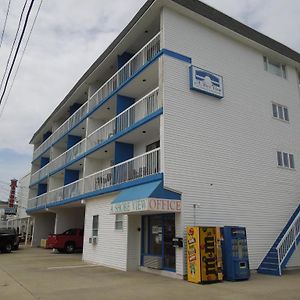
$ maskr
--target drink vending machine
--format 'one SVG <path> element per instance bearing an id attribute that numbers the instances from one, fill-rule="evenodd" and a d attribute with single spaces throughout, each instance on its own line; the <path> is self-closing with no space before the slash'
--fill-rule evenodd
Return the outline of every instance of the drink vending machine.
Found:
<path id="1" fill-rule="evenodd" d="M 192 227 L 187 227 L 187 252 L 188 274 L 188 281 L 195 283 L 201 283 L 222 281 L 223 277 L 222 270 L 222 260 L 221 237 L 221 231 L 219 227 L 206 227 L 194 226 Z"/>
<path id="2" fill-rule="evenodd" d="M 226 226 L 222 228 L 223 241 L 222 242 L 223 261 L 224 279 L 231 281 L 241 280 L 245 280 L 250 278 L 250 274 L 248 253 L 246 232 L 246 228 L 242 227 L 234 226 Z"/>

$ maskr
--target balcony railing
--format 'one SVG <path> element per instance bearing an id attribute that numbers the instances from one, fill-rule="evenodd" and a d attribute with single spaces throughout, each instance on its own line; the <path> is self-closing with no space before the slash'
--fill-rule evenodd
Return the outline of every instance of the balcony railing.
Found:
<path id="1" fill-rule="evenodd" d="M 115 90 L 119 87 L 129 78 L 133 75 L 144 65 L 149 61 L 154 58 L 156 54 L 160 52 L 160 33 L 159 33 L 153 38 L 141 49 L 120 69 L 105 83 L 93 94 L 89 101 L 89 112 L 96 106 L 100 103 L 100 101 L 108 96 Z"/>
<path id="2" fill-rule="evenodd" d="M 87 137 L 87 150 L 88 150 L 96 146 L 118 133 L 126 129 L 140 120 L 144 118 L 157 110 L 162 107 L 162 101 L 159 100 L 158 95 L 158 88 L 157 88 L 151 92 L 138 101 L 115 117 L 93 132 Z"/>
<path id="3" fill-rule="evenodd" d="M 55 130 L 51 136 L 47 139 L 34 151 L 33 156 L 33 160 L 34 160 L 49 148 L 54 143 L 86 116 L 87 112 L 90 111 L 99 104 L 102 100 L 110 95 L 114 91 L 118 88 L 128 79 L 138 71 L 143 66 L 152 59 L 159 53 L 160 49 L 160 33 L 159 33 L 153 38 L 140 50 L 120 69 L 104 84 L 99 88 L 89 100 L 85 103 L 71 116 L 57 129 Z"/>
<path id="4" fill-rule="evenodd" d="M 49 162 L 47 165 L 40 169 L 32 175 L 31 180 L 31 184 L 33 184 L 37 182 L 41 179 L 46 177 L 47 175 L 55 170 L 56 170 L 63 166 L 69 162 L 77 158 L 77 157 L 85 152 L 85 145 L 86 139 L 83 139 L 78 143 L 59 156 L 54 159 L 54 160 Z"/>
<path id="5" fill-rule="evenodd" d="M 162 107 L 162 101 L 158 97 L 159 88 L 156 88 L 148 94 L 128 108 L 89 135 L 87 138 L 82 140 L 74 146 L 59 156 L 42 168 L 33 174 L 31 178 L 31 185 L 46 177 L 50 173 L 56 170 L 75 159 L 86 151 L 98 145 L 118 133 L 126 129 L 137 122 L 148 116 Z M 85 142 L 87 145 L 85 148 Z"/>
<path id="6" fill-rule="evenodd" d="M 60 201 L 103 189 L 112 186 L 159 173 L 161 172 L 160 163 L 160 147 L 146 153 L 95 173 L 62 187 L 56 189 L 35 198 L 30 199 L 28 203 L 28 208 L 31 209 L 43 205 Z"/>

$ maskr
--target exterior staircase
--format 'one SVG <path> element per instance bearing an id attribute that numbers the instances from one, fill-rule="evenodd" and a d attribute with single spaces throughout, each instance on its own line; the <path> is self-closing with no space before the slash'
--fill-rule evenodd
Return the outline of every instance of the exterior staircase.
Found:
<path id="1" fill-rule="evenodd" d="M 277 276 L 281 276 L 283 270 L 286 266 L 290 258 L 296 249 L 298 244 L 300 243 L 300 204 L 279 235 L 271 248 L 263 260 L 258 269 L 258 273 L 273 275 Z"/>

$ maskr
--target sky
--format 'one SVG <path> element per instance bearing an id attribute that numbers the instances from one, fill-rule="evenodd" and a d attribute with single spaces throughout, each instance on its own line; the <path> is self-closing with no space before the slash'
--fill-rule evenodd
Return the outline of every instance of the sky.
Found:
<path id="1" fill-rule="evenodd" d="M 147 0 L 87 0 L 83 1 L 67 0 L 44 0 L 41 7 L 36 23 L 14 84 L 0 119 L 0 200 L 6 200 L 8 196 L 7 190 L 10 178 L 19 178 L 29 172 L 31 167 L 32 147 L 29 142 L 34 133 L 49 115 L 67 94 L 75 83 L 116 37 Z M 299 29 L 300 1 L 294 0 L 204 0 L 204 2 L 251 27 L 300 52 L 300 40 Z M 0 78 L 2 78 L 5 66 L 17 26 L 19 16 L 25 0 L 12 1 L 2 45 L 0 49 Z M 2 32 L 7 5 L 9 0 L 0 0 L 0 33 Z M 36 0 L 28 26 L 29 30 L 40 0 Z"/>

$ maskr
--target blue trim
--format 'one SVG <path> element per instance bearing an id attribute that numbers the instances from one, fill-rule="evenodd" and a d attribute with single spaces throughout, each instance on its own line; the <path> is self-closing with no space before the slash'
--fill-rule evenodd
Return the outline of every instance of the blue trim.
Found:
<path id="1" fill-rule="evenodd" d="M 181 195 L 177 193 L 164 189 L 162 180 L 152 182 L 137 186 L 132 187 L 124 190 L 119 193 L 112 202 L 112 204 L 115 204 L 129 201 L 133 201 L 138 199 L 151 198 L 158 198 L 176 200 L 181 200 Z"/>
<path id="2" fill-rule="evenodd" d="M 163 108 L 161 108 L 146 117 L 140 120 L 124 130 L 117 133 L 115 135 L 90 149 L 64 165 L 53 171 L 49 172 L 49 174 L 43 177 L 37 181 L 31 184 L 29 187 L 31 187 L 48 178 L 48 176 L 51 176 L 65 169 L 74 163 L 105 146 L 110 143 L 115 141 L 121 137 L 150 121 L 151 121 L 162 114 L 163 114 Z"/>
<path id="3" fill-rule="evenodd" d="M 68 203 L 76 202 L 81 200 L 90 198 L 109 193 L 117 191 L 128 188 L 134 186 L 146 183 L 163 179 L 163 173 L 156 173 L 158 174 L 151 175 L 143 178 L 137 179 L 119 184 L 99 190 L 92 192 L 91 192 L 74 197 L 62 200 L 62 201 L 53 202 L 43 206 L 31 209 L 26 210 L 27 213 L 29 213 L 43 209 L 52 207 L 61 206 Z"/>
<path id="4" fill-rule="evenodd" d="M 115 90 L 109 95 L 105 98 L 89 112 L 76 124 L 72 127 L 61 137 L 56 141 L 49 146 L 46 150 L 33 160 L 32 163 L 36 160 L 42 155 L 50 148 L 57 143 L 76 127 L 80 124 L 88 117 L 92 114 L 100 107 L 106 103 L 110 98 L 116 94 L 126 85 L 141 73 L 149 66 L 155 62 L 159 57 L 163 55 L 163 54 L 171 57 L 185 62 L 189 63 L 193 62 L 191 58 L 170 50 L 166 49 L 163 49 L 157 53 L 151 60 L 144 65 L 135 73 L 125 81 Z"/>
<path id="5" fill-rule="evenodd" d="M 189 57 L 173 51 L 163 48 L 161 51 L 163 52 L 163 54 L 171 57 L 188 63 L 192 63 L 192 59 Z"/>

